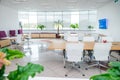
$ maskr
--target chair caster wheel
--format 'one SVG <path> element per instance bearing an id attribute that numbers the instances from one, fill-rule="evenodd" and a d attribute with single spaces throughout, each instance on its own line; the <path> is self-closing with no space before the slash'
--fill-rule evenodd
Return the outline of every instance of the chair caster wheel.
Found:
<path id="1" fill-rule="evenodd" d="M 63 67 L 66 68 L 66 66 Z"/>
<path id="2" fill-rule="evenodd" d="M 88 68 L 85 68 L 85 70 L 88 70 Z"/>
<path id="3" fill-rule="evenodd" d="M 69 76 L 67 75 L 66 73 L 65 77 Z"/>
<path id="4" fill-rule="evenodd" d="M 83 73 L 82 76 L 85 76 Z"/>
<path id="5" fill-rule="evenodd" d="M 80 67 L 81 66 L 77 67 L 80 68 Z"/>

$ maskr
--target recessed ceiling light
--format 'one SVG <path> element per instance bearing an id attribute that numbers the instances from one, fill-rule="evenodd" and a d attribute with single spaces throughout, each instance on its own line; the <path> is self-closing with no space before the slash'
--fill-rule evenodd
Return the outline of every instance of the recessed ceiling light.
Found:
<path id="1" fill-rule="evenodd" d="M 16 2 L 26 2 L 28 0 L 13 0 Z"/>

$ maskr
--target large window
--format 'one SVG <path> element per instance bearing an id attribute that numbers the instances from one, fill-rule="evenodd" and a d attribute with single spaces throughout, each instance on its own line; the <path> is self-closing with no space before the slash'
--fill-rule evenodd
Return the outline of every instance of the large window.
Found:
<path id="1" fill-rule="evenodd" d="M 38 29 L 35 27 L 39 24 L 45 25 L 47 30 L 52 29 L 54 29 L 52 30 L 56 29 L 55 24 L 55 22 L 59 20 L 60 21 L 61 21 L 63 25 L 62 25 L 60 29 L 72 29 L 70 28 L 70 24 L 78 23 L 77 24 L 79 25 L 79 29 L 81 30 L 85 30 L 89 28 L 88 27 L 89 25 L 94 26 L 94 28 L 96 27 L 97 23 L 97 11 L 93 10 L 95 11 L 89 11 L 87 10 L 85 11 L 69 12 L 19 12 L 19 21 L 22 23 L 23 29 Z"/>

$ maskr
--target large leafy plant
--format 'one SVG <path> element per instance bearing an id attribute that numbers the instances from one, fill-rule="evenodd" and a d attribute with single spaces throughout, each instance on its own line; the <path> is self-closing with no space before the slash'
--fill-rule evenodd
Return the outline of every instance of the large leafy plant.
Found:
<path id="1" fill-rule="evenodd" d="M 108 72 L 103 74 L 97 75 L 95 75 L 90 78 L 90 80 L 120 80 L 120 62 L 110 62 L 109 64 L 110 68 L 106 71 Z"/>
<path id="2" fill-rule="evenodd" d="M 25 66 L 22 66 L 18 65 L 17 70 L 10 72 L 8 76 L 8 80 L 28 80 L 29 78 L 29 76 L 34 77 L 36 74 L 37 71 L 39 73 L 43 71 L 44 67 L 38 64 L 29 63 Z M 12 60 L 16 58 L 23 58 L 25 56 L 24 53 L 20 52 L 22 51 L 16 50 L 5 48 L 1 49 L 0 50 L 0 80 L 4 80 L 5 77 L 3 76 L 5 71 L 5 64 L 8 64 L 6 65 L 10 64 L 9 60 Z M 1 65 L 1 60 L 3 62 Z"/>
<path id="3" fill-rule="evenodd" d="M 2 48 L 1 50 L 0 48 L 0 80 L 4 80 L 4 75 L 3 77 L 5 70 L 5 65 L 9 65 L 10 63 L 9 59 L 10 60 L 12 60 L 16 58 L 21 58 L 25 56 L 24 53 L 18 50 L 14 50 L 6 48 Z"/>
<path id="4" fill-rule="evenodd" d="M 39 73 L 43 71 L 44 70 L 43 66 L 42 66 L 38 64 L 29 63 L 25 66 L 22 66 L 18 65 L 17 70 L 10 72 L 9 76 L 8 74 L 8 79 L 11 80 L 28 80 L 29 78 L 29 76 L 34 77 L 37 71 Z"/>

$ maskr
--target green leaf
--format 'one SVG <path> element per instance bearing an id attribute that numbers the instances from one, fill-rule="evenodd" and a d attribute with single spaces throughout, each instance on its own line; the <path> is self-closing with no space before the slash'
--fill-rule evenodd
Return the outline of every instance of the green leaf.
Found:
<path id="1" fill-rule="evenodd" d="M 1 51 L 5 53 L 6 53 L 6 57 L 8 60 L 12 60 L 16 58 L 22 58 L 26 55 L 24 53 L 18 50 L 8 49 L 9 48 L 4 48 L 0 50 Z"/>
<path id="2" fill-rule="evenodd" d="M 118 77 L 113 77 L 108 73 L 103 74 L 97 75 L 90 77 L 90 80 L 120 80 L 120 78 Z"/>
<path id="3" fill-rule="evenodd" d="M 4 64 L 0 70 L 0 80 L 3 80 L 4 79 L 4 75 L 3 77 L 5 70 L 5 66 Z"/>
<path id="4" fill-rule="evenodd" d="M 120 0 L 114 0 L 115 3 L 119 1 Z"/>
<path id="5" fill-rule="evenodd" d="M 120 80 L 120 62 L 110 62 L 109 64 L 110 68 L 108 69 L 106 74 L 102 74 L 93 76 L 89 79 L 92 80 Z"/>
<path id="6" fill-rule="evenodd" d="M 43 30 L 46 26 L 45 26 L 41 24 L 39 24 L 38 26 L 37 24 L 37 29 L 39 29 Z"/>
<path id="7" fill-rule="evenodd" d="M 119 67 L 120 69 L 120 62 L 114 61 L 116 62 L 110 62 L 109 65 L 111 67 Z"/>
<path id="8" fill-rule="evenodd" d="M 79 27 L 77 23 L 75 24 L 71 24 L 70 27 L 74 29 L 76 28 L 80 28 Z"/>
<path id="9" fill-rule="evenodd" d="M 36 74 L 36 72 L 40 73 L 41 72 L 44 70 L 44 67 L 38 64 L 29 63 L 25 66 L 20 66 L 19 64 L 17 70 L 10 72 L 9 76 L 8 74 L 8 79 L 11 80 L 28 80 L 29 78 L 29 76 L 34 77 Z"/>

